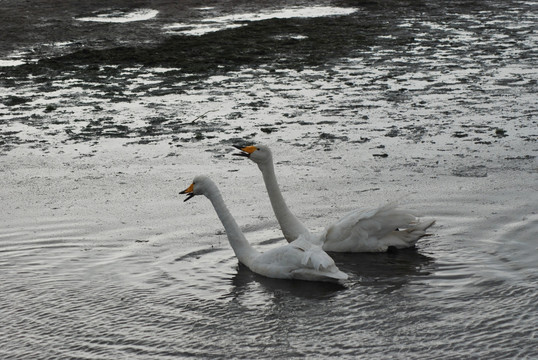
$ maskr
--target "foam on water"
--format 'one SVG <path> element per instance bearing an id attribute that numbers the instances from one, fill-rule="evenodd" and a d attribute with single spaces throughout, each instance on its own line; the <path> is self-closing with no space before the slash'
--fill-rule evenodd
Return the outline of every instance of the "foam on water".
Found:
<path id="1" fill-rule="evenodd" d="M 240 13 L 203 19 L 200 23 L 181 23 L 168 25 L 163 28 L 169 33 L 200 36 L 212 32 L 241 27 L 250 22 L 261 21 L 271 19 L 306 18 L 310 18 L 330 16 L 338 16 L 349 15 L 359 10 L 354 8 L 330 7 L 316 6 L 311 7 L 293 7 L 276 10 L 264 11 L 253 13 Z"/>
<path id="2" fill-rule="evenodd" d="M 26 61 L 18 59 L 1 59 L 0 62 L 0 67 L 9 67 L 22 65 L 26 63 Z"/>
<path id="3" fill-rule="evenodd" d="M 146 9 L 138 9 L 131 11 L 112 10 L 109 12 L 96 14 L 95 16 L 89 16 L 76 18 L 76 20 L 81 21 L 99 22 L 106 23 L 123 23 L 148 20 L 153 18 L 158 15 L 158 10 Z"/>

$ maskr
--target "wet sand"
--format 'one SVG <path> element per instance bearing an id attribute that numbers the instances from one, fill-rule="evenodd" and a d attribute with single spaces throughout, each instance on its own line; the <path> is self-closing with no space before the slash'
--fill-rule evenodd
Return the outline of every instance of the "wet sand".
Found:
<path id="1" fill-rule="evenodd" d="M 184 231 L 184 235 L 208 231 L 197 227 L 212 222 L 215 229 L 221 228 L 208 204 L 201 200 L 205 215 L 191 203 L 183 204 L 178 192 L 188 185 L 196 174 L 209 174 L 222 188 L 222 192 L 237 216 L 245 225 L 260 222 L 259 227 L 276 228 L 261 177 L 256 166 L 250 162 L 238 160 L 231 155 L 234 151 L 230 146 L 185 146 L 172 154 L 167 145 L 141 145 L 119 146 L 112 144 L 95 151 L 92 147 L 85 150 L 88 155 L 59 154 L 51 155 L 30 153 L 16 150 L 2 158 L 2 197 L 9 206 L 3 209 L 2 225 L 5 229 L 33 219 L 78 220 L 104 229 L 125 228 L 125 238 L 129 240 L 128 228 L 138 233 L 143 229 L 149 238 L 169 232 L 169 236 Z M 274 148 L 279 180 L 294 210 L 313 226 L 318 228 L 355 207 L 371 207 L 397 200 L 428 216 L 438 217 L 440 212 L 449 210 L 442 205 L 442 200 L 460 197 L 468 202 L 473 199 L 474 203 L 464 204 L 470 209 L 491 206 L 491 214 L 495 214 L 499 207 L 505 207 L 521 218 L 535 215 L 533 186 L 536 182 L 536 174 L 532 169 L 532 158 L 505 159 L 506 163 L 514 164 L 511 169 L 501 169 L 495 158 L 482 159 L 482 165 L 469 164 L 464 161 L 454 161 L 454 154 L 415 158 L 412 151 L 400 146 L 396 155 L 384 149 L 391 156 L 384 158 L 372 157 L 372 150 L 364 152 L 356 145 L 340 142 L 330 151 L 319 149 L 307 150 L 281 142 L 267 142 Z M 434 199 L 440 210 L 427 205 Z M 457 213 L 459 206 L 456 202 L 450 212 Z M 425 153 L 434 155 L 436 149 L 427 149 Z M 488 211 L 482 208 L 484 218 Z M 451 162 L 450 166 L 438 165 Z"/>

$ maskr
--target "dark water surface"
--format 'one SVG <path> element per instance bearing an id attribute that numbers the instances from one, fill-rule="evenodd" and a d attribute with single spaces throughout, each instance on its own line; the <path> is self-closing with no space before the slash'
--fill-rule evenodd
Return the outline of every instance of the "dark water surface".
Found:
<path id="1" fill-rule="evenodd" d="M 1 2 L 3 26 L 0 65 L 0 162 L 25 148 L 50 158 L 72 152 L 76 171 L 86 174 L 84 157 L 91 158 L 112 139 L 126 148 L 157 143 L 169 152 L 214 146 L 226 147 L 239 139 L 264 139 L 311 151 L 309 155 L 334 152 L 326 167 L 347 157 L 337 152 L 340 145 L 369 154 L 397 156 L 401 142 L 416 151 L 401 162 L 392 163 L 395 170 L 407 169 L 425 183 L 447 175 L 461 182 L 449 196 L 443 188 L 428 188 L 416 204 L 438 220 L 435 235 L 420 242 L 418 249 L 380 254 L 333 254 L 338 267 L 351 276 L 344 286 L 265 279 L 240 266 L 221 232 L 212 213 L 207 216 L 212 222 L 194 229 L 184 217 L 178 221 L 179 233 L 166 230 L 131 229 L 129 215 L 99 214 L 102 218 L 124 216 L 126 221 L 113 230 L 99 227 L 90 207 L 84 216 L 74 216 L 78 201 L 67 201 L 64 216 L 24 215 L 0 228 L 0 359 L 31 359 L 302 358 L 435 358 L 538 359 L 537 183 L 518 183 L 518 172 L 536 181 L 538 5 L 529 1 L 316 1 L 317 12 L 332 16 L 289 17 L 289 11 L 310 12 L 314 2 L 209 2 L 187 1 L 117 2 L 113 9 L 108 2 L 91 1 L 75 8 L 68 2 Z M 282 242 L 273 222 L 247 227 L 247 237 L 263 251 Z M 158 10 L 156 16 L 136 22 L 95 22 L 79 20 L 114 13 L 119 19 L 139 9 Z M 54 174 L 49 174 L 50 188 L 31 188 L 29 210 L 44 198 L 58 211 L 57 199 L 45 197 L 54 186 Z M 134 171 L 118 159 L 108 159 L 103 165 L 115 169 L 111 176 L 127 183 Z M 330 210 L 326 198 L 315 196 L 315 208 L 298 207 L 303 214 L 320 217 Z M 295 168 L 302 178 L 317 180 L 310 161 Z M 89 174 L 71 187 L 89 187 L 107 177 Z M 232 176 L 238 165 L 220 159 L 211 165 Z M 212 210 L 199 200 L 188 208 L 194 218 Z M 365 196 L 379 189 L 374 174 L 362 188 Z M 25 211 L 2 203 L 2 217 Z M 160 196 L 160 184 L 152 182 L 147 201 Z M 2 177 L 11 179 L 14 170 L 1 163 Z M 362 166 L 355 162 L 338 169 L 353 172 Z M 501 184 L 496 180 L 508 171 L 515 176 Z M 114 189 L 96 186 L 92 190 L 114 193 Z M 220 30 L 202 34 L 209 26 Z"/>

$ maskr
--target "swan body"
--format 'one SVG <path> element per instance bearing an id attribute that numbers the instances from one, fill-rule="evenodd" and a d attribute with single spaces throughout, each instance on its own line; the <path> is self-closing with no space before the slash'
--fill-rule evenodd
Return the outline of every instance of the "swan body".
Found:
<path id="1" fill-rule="evenodd" d="M 247 157 L 257 164 L 262 173 L 263 177 L 273 210 L 287 241 L 291 242 L 303 235 L 317 245 L 322 246 L 323 250 L 337 252 L 386 252 L 389 247 L 404 248 L 413 247 L 420 238 L 427 235 L 426 231 L 435 221 L 420 222 L 417 217 L 408 211 L 397 208 L 393 203 L 376 209 L 364 210 L 354 210 L 335 223 L 329 226 L 320 234 L 312 235 L 308 230 L 295 216 L 289 209 L 282 195 L 276 177 L 271 151 L 267 146 L 261 145 L 256 146 L 236 147 L 243 152 L 234 155 Z"/>
<path id="2" fill-rule="evenodd" d="M 289 244 L 261 253 L 250 245 L 226 206 L 220 193 L 214 182 L 205 176 L 197 176 L 189 188 L 180 193 L 189 195 L 185 200 L 186 201 L 196 195 L 204 195 L 210 200 L 225 229 L 230 243 L 239 261 L 255 273 L 271 278 L 286 279 L 296 279 L 312 281 L 322 281 L 335 282 L 347 279 L 347 275 L 338 269 L 333 260 L 322 248 L 309 240 L 307 234 L 302 234 Z"/>

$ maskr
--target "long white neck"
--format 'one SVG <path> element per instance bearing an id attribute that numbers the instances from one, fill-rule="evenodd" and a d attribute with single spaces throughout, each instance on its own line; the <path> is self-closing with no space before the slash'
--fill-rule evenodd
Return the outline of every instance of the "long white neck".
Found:
<path id="1" fill-rule="evenodd" d="M 287 241 L 290 242 L 294 241 L 300 234 L 309 234 L 309 232 L 306 228 L 295 216 L 289 209 L 283 197 L 279 186 L 276 177 L 273 163 L 271 160 L 264 163 L 258 164 L 259 169 L 261 170 L 266 187 L 274 213 L 280 225 L 282 231 Z"/>
<path id="2" fill-rule="evenodd" d="M 259 253 L 248 242 L 237 223 L 226 206 L 219 190 L 215 187 L 209 192 L 204 195 L 211 201 L 214 208 L 226 231 L 227 236 L 231 246 L 239 261 L 248 267 L 250 267 L 252 261 Z"/>

